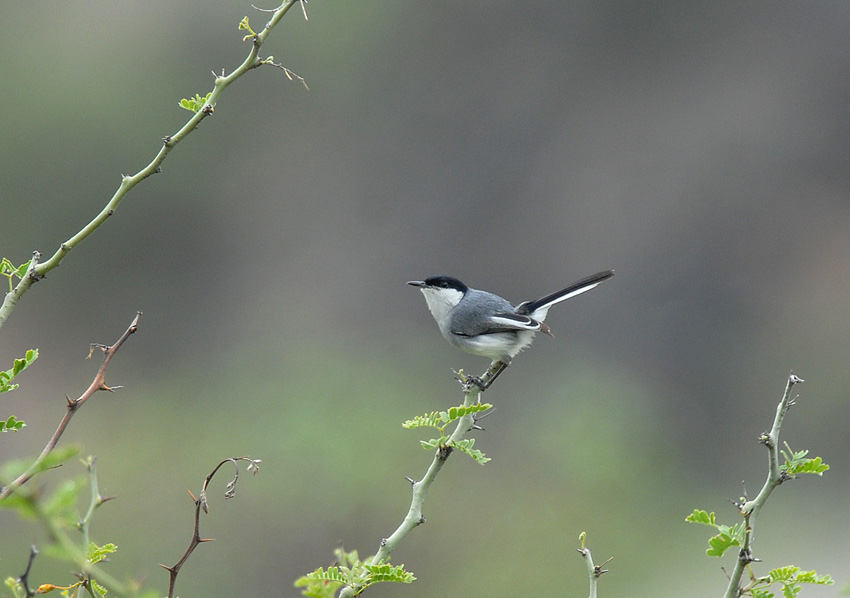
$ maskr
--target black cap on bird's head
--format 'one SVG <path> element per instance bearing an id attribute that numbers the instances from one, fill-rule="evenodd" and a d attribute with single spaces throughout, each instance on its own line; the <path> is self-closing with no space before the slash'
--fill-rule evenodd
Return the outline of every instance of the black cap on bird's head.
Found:
<path id="1" fill-rule="evenodd" d="M 421 288 L 434 288 L 453 289 L 465 294 L 469 288 L 462 282 L 454 277 L 442 276 L 434 276 L 426 278 L 424 281 L 409 281 L 407 284 Z"/>

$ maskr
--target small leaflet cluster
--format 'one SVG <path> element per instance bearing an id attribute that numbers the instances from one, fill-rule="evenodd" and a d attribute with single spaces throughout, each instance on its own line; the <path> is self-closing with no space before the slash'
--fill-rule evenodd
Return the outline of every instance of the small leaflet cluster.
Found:
<path id="1" fill-rule="evenodd" d="M 455 448 L 474 459 L 478 463 L 483 465 L 491 460 L 481 451 L 474 448 L 475 438 L 452 441 L 446 436 L 445 429 L 451 423 L 467 415 L 483 412 L 492 408 L 492 404 L 484 403 L 478 403 L 471 405 L 461 405 L 450 408 L 446 411 L 437 411 L 405 421 L 402 425 L 405 429 L 424 428 L 433 428 L 440 432 L 440 437 L 419 441 L 425 450 L 431 450 L 445 448 Z"/>
<path id="2" fill-rule="evenodd" d="M 358 596 L 371 585 L 383 582 L 412 583 L 416 578 L 411 572 L 405 571 L 403 564 L 394 566 L 388 563 L 373 565 L 365 563 L 359 559 L 358 551 L 345 552 L 344 548 L 337 548 L 334 552 L 336 559 L 336 563 L 326 569 L 321 567 L 297 580 L 294 585 L 302 588 L 302 595 L 311 598 L 332 598 L 340 587 L 345 586 L 351 588 L 354 596 Z"/>

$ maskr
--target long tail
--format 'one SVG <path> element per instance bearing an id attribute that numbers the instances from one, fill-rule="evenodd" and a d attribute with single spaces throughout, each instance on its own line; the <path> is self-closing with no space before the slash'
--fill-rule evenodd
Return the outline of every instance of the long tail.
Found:
<path id="1" fill-rule="evenodd" d="M 602 282 L 614 276 L 614 271 L 608 270 L 591 275 L 576 282 L 565 288 L 539 299 L 532 301 L 527 301 L 517 306 L 516 312 L 525 315 L 530 315 L 541 309 L 548 311 L 548 308 L 555 304 L 590 290 Z"/>

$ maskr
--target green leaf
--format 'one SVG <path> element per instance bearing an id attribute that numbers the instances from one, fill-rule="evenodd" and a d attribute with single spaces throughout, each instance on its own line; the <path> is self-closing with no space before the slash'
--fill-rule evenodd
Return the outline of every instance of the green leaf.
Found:
<path id="1" fill-rule="evenodd" d="M 388 563 L 383 563 L 379 565 L 364 565 L 364 568 L 370 575 L 366 586 L 376 583 L 385 582 L 412 583 L 416 578 L 412 573 L 404 570 L 404 565 L 393 566 Z"/>
<path id="2" fill-rule="evenodd" d="M 0 275 L 6 276 L 9 280 L 9 291 L 11 292 L 14 288 L 14 282 L 13 278 L 23 279 L 29 268 L 31 261 L 28 261 L 18 267 L 14 266 L 11 261 L 6 258 L 2 258 L 0 261 Z"/>
<path id="3" fill-rule="evenodd" d="M 9 384 L 13 379 L 32 364 L 39 357 L 38 349 L 29 349 L 26 353 L 25 357 L 21 359 L 15 359 L 11 369 L 4 371 L 0 371 L 0 393 L 10 391 L 18 388 L 18 384 Z"/>
<path id="4" fill-rule="evenodd" d="M 407 429 L 411 429 L 419 427 L 432 427 L 441 430 L 445 429 L 446 425 L 469 414 L 485 411 L 492 408 L 492 405 L 487 403 L 482 403 L 466 406 L 462 405 L 458 406 L 454 406 L 445 411 L 435 411 L 403 422 L 402 426 Z"/>
<path id="5" fill-rule="evenodd" d="M 801 570 L 796 566 L 791 565 L 771 570 L 768 575 L 770 579 L 771 583 L 807 583 L 819 585 L 833 585 L 834 582 L 829 575 L 819 576 L 814 570 L 808 571 Z"/>
<path id="6" fill-rule="evenodd" d="M 745 528 L 743 523 L 737 524 L 731 527 L 717 523 L 714 512 L 708 513 L 703 510 L 695 509 L 694 512 L 686 517 L 686 521 L 711 526 L 718 530 L 719 533 L 709 539 L 709 547 L 706 551 L 706 555 L 720 557 L 729 547 L 742 545 L 744 538 Z"/>
<path id="7" fill-rule="evenodd" d="M 795 464 L 794 467 L 790 467 L 786 470 L 790 475 L 803 474 L 815 474 L 822 477 L 823 472 L 827 471 L 830 467 L 828 464 L 823 463 L 821 457 L 816 457 L 811 459 L 805 459 Z"/>
<path id="8" fill-rule="evenodd" d="M 445 421 L 449 422 L 449 423 L 467 415 L 484 411 L 492 408 L 492 405 L 487 403 L 479 403 L 465 406 L 463 405 L 452 407 L 446 412 L 442 412 L 444 416 Z"/>
<path id="9" fill-rule="evenodd" d="M 448 446 L 453 446 L 472 458 L 481 465 L 485 464 L 492 459 L 486 457 L 482 451 L 473 448 L 475 441 L 474 437 L 469 439 L 463 439 L 452 443 Z"/>
<path id="10" fill-rule="evenodd" d="M 401 424 L 405 429 L 412 429 L 422 427 L 430 427 L 442 430 L 445 425 L 440 425 L 444 423 L 440 413 L 435 411 L 423 416 L 418 416 L 411 420 L 407 420 Z"/>
<path id="11" fill-rule="evenodd" d="M 5 432 L 10 431 L 16 432 L 26 426 L 25 422 L 16 419 L 15 416 L 10 416 L 6 421 L 0 421 L 0 432 Z"/>
<path id="12" fill-rule="evenodd" d="M 786 584 L 782 586 L 783 598 L 796 598 L 797 594 L 803 589 L 799 585 L 793 584 Z"/>
<path id="13" fill-rule="evenodd" d="M 786 441 L 785 446 L 787 450 L 780 451 L 785 459 L 785 463 L 779 468 L 792 477 L 798 474 L 815 474 L 820 476 L 829 469 L 829 465 L 823 463 L 821 457 L 807 458 L 808 450 L 793 451 Z"/>
<path id="14" fill-rule="evenodd" d="M 743 524 L 737 524 L 731 527 L 724 525 L 716 525 L 719 534 L 709 539 L 709 547 L 705 553 L 709 556 L 713 556 L 720 557 L 729 548 L 733 546 L 739 546 L 743 543 L 745 528 Z"/>
<path id="15" fill-rule="evenodd" d="M 343 585 L 348 585 L 348 579 L 346 575 L 341 574 L 338 567 L 330 567 L 326 570 L 320 567 L 314 571 L 299 578 L 294 582 L 294 587 L 303 587 L 302 595 L 311 598 L 333 598 L 337 589 Z"/>
<path id="16" fill-rule="evenodd" d="M 693 513 L 685 518 L 687 522 L 699 523 L 712 526 L 717 527 L 714 511 L 710 514 L 703 510 L 695 509 Z"/>
<path id="17" fill-rule="evenodd" d="M 89 545 L 86 551 L 86 558 L 90 564 L 95 564 L 102 561 L 109 555 L 117 551 L 117 547 L 115 544 L 109 543 L 102 546 L 99 546 L 92 542 Z"/>
<path id="18" fill-rule="evenodd" d="M 426 441 L 420 440 L 422 447 L 427 450 L 433 450 L 445 444 L 448 440 L 446 436 L 442 436 L 437 439 L 433 439 Z"/>
<path id="19" fill-rule="evenodd" d="M 829 574 L 820 576 L 813 570 L 809 571 L 799 571 L 796 580 L 799 583 L 807 583 L 819 585 L 832 585 L 835 583 Z"/>
<path id="20" fill-rule="evenodd" d="M 212 92 L 209 92 L 206 96 L 202 97 L 197 93 L 194 98 L 185 99 L 185 98 L 180 100 L 179 105 L 185 109 L 193 112 L 197 112 L 201 110 L 210 98 Z"/>
<path id="21" fill-rule="evenodd" d="M 294 586 L 303 588 L 302 595 L 312 598 L 333 598 L 338 588 L 344 585 L 353 589 L 355 596 L 360 594 L 371 585 L 384 582 L 412 583 L 416 579 L 413 574 L 404 570 L 404 565 L 393 566 L 389 563 L 383 563 L 375 565 L 362 563 L 356 550 L 346 553 L 341 547 L 334 551 L 338 564 L 325 569 L 321 567 L 295 581 Z"/>
<path id="22" fill-rule="evenodd" d="M 709 539 L 709 547 L 706 552 L 707 556 L 721 557 L 728 548 L 739 545 L 739 542 L 730 536 L 729 534 L 721 533 Z"/>
<path id="23" fill-rule="evenodd" d="M 102 598 L 106 595 L 107 589 L 101 585 L 94 579 L 90 579 L 92 589 L 96 594 Z"/>

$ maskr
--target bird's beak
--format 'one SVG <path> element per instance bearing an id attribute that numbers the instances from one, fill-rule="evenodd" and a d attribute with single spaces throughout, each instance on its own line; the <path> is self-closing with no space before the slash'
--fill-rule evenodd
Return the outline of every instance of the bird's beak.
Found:
<path id="1" fill-rule="evenodd" d="M 407 284 L 413 286 L 421 288 L 423 288 L 427 286 L 425 282 L 423 281 L 408 281 Z"/>

